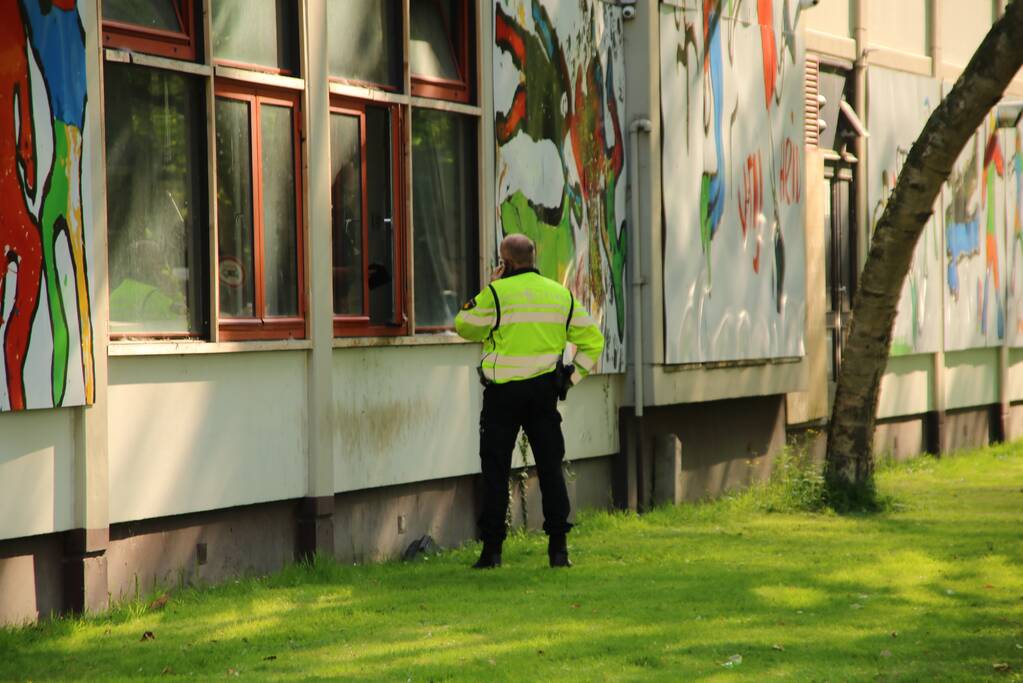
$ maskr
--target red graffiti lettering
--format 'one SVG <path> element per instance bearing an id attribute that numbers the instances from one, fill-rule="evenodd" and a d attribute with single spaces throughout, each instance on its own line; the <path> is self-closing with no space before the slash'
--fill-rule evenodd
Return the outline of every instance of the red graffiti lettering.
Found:
<path id="1" fill-rule="evenodd" d="M 786 138 L 783 145 L 782 156 L 782 162 L 779 173 L 780 198 L 787 204 L 795 204 L 801 202 L 801 188 L 800 159 L 798 147 L 791 138 Z"/>
<path id="2" fill-rule="evenodd" d="M 737 200 L 738 210 L 744 241 L 750 232 L 759 230 L 759 220 L 763 210 L 763 184 L 761 155 L 759 151 L 748 156 L 742 170 L 742 181 L 737 190 Z M 756 253 L 753 260 L 753 266 L 754 272 L 759 272 L 759 252 L 760 240 L 758 236 Z"/>

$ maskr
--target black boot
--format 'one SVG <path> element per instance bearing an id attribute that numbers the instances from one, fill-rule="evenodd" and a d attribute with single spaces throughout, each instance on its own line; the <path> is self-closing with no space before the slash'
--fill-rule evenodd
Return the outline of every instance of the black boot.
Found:
<path id="1" fill-rule="evenodd" d="M 484 541 L 482 551 L 480 556 L 476 563 L 471 567 L 474 569 L 487 569 L 501 567 L 502 542 Z"/>
<path id="2" fill-rule="evenodd" d="M 549 535 L 548 552 L 550 567 L 554 568 L 563 567 L 571 567 L 572 565 L 568 557 L 567 540 L 565 534 Z"/>

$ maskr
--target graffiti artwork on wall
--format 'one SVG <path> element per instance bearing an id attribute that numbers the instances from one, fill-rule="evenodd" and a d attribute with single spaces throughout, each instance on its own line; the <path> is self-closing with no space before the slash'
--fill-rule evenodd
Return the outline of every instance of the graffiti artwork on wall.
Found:
<path id="1" fill-rule="evenodd" d="M 624 370 L 625 322 L 624 273 L 627 247 L 624 180 L 625 144 L 621 117 L 624 105 L 621 9 L 601 1 L 501 0 L 495 4 L 494 82 L 498 220 L 498 238 L 511 233 L 525 233 L 537 243 L 540 272 L 567 285 L 600 323 L 606 340 L 601 371 L 615 372 Z"/>
<path id="2" fill-rule="evenodd" d="M 1010 345 L 1016 347 L 1023 346 L 1023 150 L 1023 127 L 1018 127 L 1005 133 L 1005 148 L 1014 150 L 1007 164 L 1006 203 L 1006 247 L 1009 253 L 1006 260 L 1007 270 L 1007 333 Z"/>
<path id="3" fill-rule="evenodd" d="M 999 134 L 993 120 L 988 120 L 967 144 L 955 165 L 943 192 L 945 252 L 945 349 L 959 350 L 1000 344 L 1005 334 L 1004 298 L 1000 264 L 1004 262 L 1005 240 L 1005 192 L 1006 166 Z"/>
<path id="4" fill-rule="evenodd" d="M 663 210 L 664 214 L 664 289 L 667 363 L 677 363 L 802 356 L 805 309 L 804 261 L 803 50 L 794 31 L 794 3 L 776 0 L 689 0 L 660 5 Z"/>
<path id="5" fill-rule="evenodd" d="M 868 139 L 868 198 L 871 232 L 880 219 L 910 148 L 942 96 L 940 84 L 936 79 L 875 67 L 868 71 L 869 103 L 867 125 L 870 135 Z M 938 219 L 932 215 L 919 239 L 910 268 L 900 296 L 898 314 L 893 328 L 892 355 L 935 352 L 941 347 L 941 332 L 939 315 L 942 274 L 942 241 Z"/>
<path id="6" fill-rule="evenodd" d="M 91 244 L 83 198 L 89 198 L 87 178 L 83 177 L 83 161 L 90 146 L 84 136 L 87 104 L 84 24 L 75 0 L 7 0 L 0 10 L 0 205 L 0 243 L 3 247 L 0 276 L 0 346 L 3 354 L 0 410 L 20 410 L 28 408 L 91 403 L 94 397 L 92 331 L 87 257 Z"/>

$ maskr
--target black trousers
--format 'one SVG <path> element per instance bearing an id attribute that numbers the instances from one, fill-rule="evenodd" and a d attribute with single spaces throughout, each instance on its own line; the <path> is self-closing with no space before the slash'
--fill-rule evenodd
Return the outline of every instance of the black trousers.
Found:
<path id="1" fill-rule="evenodd" d="M 562 468 L 565 451 L 560 415 L 557 409 L 557 392 L 553 372 L 530 379 L 489 385 L 485 388 L 480 423 L 480 455 L 484 487 L 482 512 L 479 521 L 483 541 L 500 542 L 506 537 L 506 514 L 509 502 L 509 480 L 512 457 L 520 427 L 524 430 L 535 458 L 541 493 L 545 532 L 549 535 L 565 534 L 573 527 L 568 521 L 570 505 Z"/>

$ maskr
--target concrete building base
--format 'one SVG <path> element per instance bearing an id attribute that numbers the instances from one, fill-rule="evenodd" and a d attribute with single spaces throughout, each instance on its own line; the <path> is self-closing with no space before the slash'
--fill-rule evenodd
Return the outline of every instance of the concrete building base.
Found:
<path id="1" fill-rule="evenodd" d="M 913 416 L 896 420 L 878 421 L 875 427 L 874 440 L 874 453 L 876 458 L 889 458 L 899 461 L 906 460 L 933 449 L 928 438 L 928 428 L 930 416 Z"/>
<path id="2" fill-rule="evenodd" d="M 399 557 L 412 541 L 428 534 L 442 547 L 455 547 L 476 537 L 477 477 L 473 475 L 341 494 L 323 499 L 302 499 L 253 505 L 112 525 L 108 531 L 75 531 L 0 541 L 0 624 L 22 624 L 62 613 L 104 610 L 111 601 L 139 598 L 184 586 L 213 584 L 238 577 L 268 574 L 314 552 L 329 554 L 344 562 L 369 562 Z M 613 456 L 570 462 L 568 487 L 574 510 L 609 507 Z M 511 504 L 513 524 L 538 529 L 543 521 L 536 473 L 529 468 L 523 482 L 525 496 L 516 486 Z"/>
<path id="3" fill-rule="evenodd" d="M 615 502 L 618 507 L 645 510 L 658 502 L 693 501 L 714 497 L 764 479 L 770 475 L 773 459 L 785 445 L 785 395 L 773 395 L 738 399 L 646 408 L 644 417 L 636 419 L 630 407 L 621 410 L 622 451 L 615 469 Z"/>

